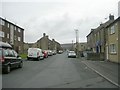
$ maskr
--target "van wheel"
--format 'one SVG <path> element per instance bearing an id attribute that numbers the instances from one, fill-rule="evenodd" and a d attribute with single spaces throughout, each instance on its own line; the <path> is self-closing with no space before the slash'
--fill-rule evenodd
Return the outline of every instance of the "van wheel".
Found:
<path id="1" fill-rule="evenodd" d="M 6 67 L 4 72 L 7 74 L 10 73 L 10 65 L 6 65 L 8 66 Z"/>

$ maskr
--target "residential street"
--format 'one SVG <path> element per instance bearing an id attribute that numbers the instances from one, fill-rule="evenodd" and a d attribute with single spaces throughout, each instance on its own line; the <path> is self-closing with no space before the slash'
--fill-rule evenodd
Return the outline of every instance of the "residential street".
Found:
<path id="1" fill-rule="evenodd" d="M 66 52 L 62 53 L 64 54 L 59 54 L 52 56 L 49 57 L 49 58 L 39 61 L 24 61 L 24 65 L 22 69 L 17 69 L 12 71 L 8 74 L 3 74 L 2 78 L 2 82 L 3 88 L 114 88 L 118 87 L 116 86 L 107 80 L 96 73 L 91 69 L 86 66 L 83 62 L 84 61 L 79 59 L 73 58 L 68 58 L 66 54 Z"/>

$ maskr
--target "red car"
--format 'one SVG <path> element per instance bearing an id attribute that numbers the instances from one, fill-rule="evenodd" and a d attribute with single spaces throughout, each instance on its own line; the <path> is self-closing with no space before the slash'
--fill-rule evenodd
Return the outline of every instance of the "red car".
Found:
<path id="1" fill-rule="evenodd" d="M 43 51 L 44 57 L 44 58 L 48 58 L 48 52 L 47 51 Z"/>

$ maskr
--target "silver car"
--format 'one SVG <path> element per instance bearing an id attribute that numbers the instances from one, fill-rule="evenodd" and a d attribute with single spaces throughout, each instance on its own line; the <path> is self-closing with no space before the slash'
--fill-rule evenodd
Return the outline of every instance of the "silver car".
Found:
<path id="1" fill-rule="evenodd" d="M 68 54 L 68 58 L 70 57 L 73 58 L 71 57 L 76 58 L 76 53 L 73 51 L 69 51 Z"/>

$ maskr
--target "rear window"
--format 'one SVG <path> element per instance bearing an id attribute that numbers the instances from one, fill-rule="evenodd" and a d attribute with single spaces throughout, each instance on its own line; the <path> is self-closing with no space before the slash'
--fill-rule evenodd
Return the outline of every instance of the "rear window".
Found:
<path id="1" fill-rule="evenodd" d="M 28 51 L 37 51 L 37 49 L 35 48 L 32 48 L 28 49 Z"/>
<path id="2" fill-rule="evenodd" d="M 9 56 L 9 49 L 4 49 L 4 56 L 7 56 L 5 57 Z"/>
<path id="3" fill-rule="evenodd" d="M 2 49 L 0 49 L 0 56 L 2 56 Z"/>
<path id="4" fill-rule="evenodd" d="M 4 49 L 3 52 L 4 56 L 7 57 L 15 57 L 15 55 L 13 51 L 14 50 L 8 49 Z"/>

